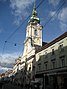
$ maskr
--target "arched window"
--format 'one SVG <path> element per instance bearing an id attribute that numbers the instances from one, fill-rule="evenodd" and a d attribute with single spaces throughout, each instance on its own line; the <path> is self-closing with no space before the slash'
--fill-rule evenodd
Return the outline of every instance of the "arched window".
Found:
<path id="1" fill-rule="evenodd" d="M 34 33 L 34 35 L 37 35 L 37 30 L 35 28 Z"/>

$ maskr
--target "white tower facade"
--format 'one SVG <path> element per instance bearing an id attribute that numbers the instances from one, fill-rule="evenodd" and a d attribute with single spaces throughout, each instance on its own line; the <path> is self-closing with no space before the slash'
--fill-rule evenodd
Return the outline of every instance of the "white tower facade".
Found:
<path id="1" fill-rule="evenodd" d="M 40 24 L 40 19 L 38 17 L 35 5 L 34 4 L 33 12 L 32 10 L 32 15 L 29 21 L 28 20 L 28 24 L 26 30 L 26 37 L 24 43 L 24 47 L 23 56 L 22 54 L 21 59 L 20 70 L 23 69 L 26 73 L 25 72 L 26 79 L 25 79 L 28 84 L 29 82 L 29 80 L 34 78 L 35 69 L 34 71 L 33 68 L 35 68 L 36 59 L 35 58 L 35 54 L 37 49 L 42 47 L 42 26 Z M 30 75 L 30 79 L 28 79 L 28 77 L 26 76 Z"/>
<path id="2" fill-rule="evenodd" d="M 34 4 L 33 12 L 32 10 L 32 15 L 29 21 L 28 20 L 28 25 L 26 29 L 26 38 L 24 42 L 24 54 L 29 52 L 31 49 L 37 45 L 38 46 L 42 46 L 42 26 L 40 24 L 40 19 L 38 18 L 35 5 Z"/>

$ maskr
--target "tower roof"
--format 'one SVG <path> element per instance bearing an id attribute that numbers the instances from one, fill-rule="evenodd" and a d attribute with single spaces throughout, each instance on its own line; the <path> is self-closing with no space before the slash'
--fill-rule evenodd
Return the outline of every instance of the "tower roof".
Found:
<path id="1" fill-rule="evenodd" d="M 37 13 L 35 3 L 34 5 L 32 13 L 32 16 L 35 17 L 37 16 Z"/>
<path id="2" fill-rule="evenodd" d="M 40 19 L 38 18 L 38 14 L 37 13 L 35 3 L 34 5 L 31 18 L 30 17 L 29 24 L 30 22 L 33 23 L 40 23 Z"/>

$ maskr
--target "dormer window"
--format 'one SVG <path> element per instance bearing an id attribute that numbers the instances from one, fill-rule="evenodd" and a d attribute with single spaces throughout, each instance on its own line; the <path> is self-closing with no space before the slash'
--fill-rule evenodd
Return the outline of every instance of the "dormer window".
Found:
<path id="1" fill-rule="evenodd" d="M 45 58 L 49 57 L 46 55 L 48 55 L 46 51 L 45 54 Z"/>
<path id="2" fill-rule="evenodd" d="M 60 52 L 63 52 L 64 51 L 64 47 L 62 43 L 59 47 Z"/>
<path id="3" fill-rule="evenodd" d="M 52 49 L 52 55 L 56 54 L 54 53 L 54 49 Z"/>
<path id="4" fill-rule="evenodd" d="M 37 34 L 37 30 L 35 28 L 34 33 L 35 37 Z"/>

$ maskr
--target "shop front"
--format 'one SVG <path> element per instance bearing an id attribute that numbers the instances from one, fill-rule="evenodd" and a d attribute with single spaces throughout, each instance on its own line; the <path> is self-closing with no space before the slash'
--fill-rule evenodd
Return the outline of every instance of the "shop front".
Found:
<path id="1" fill-rule="evenodd" d="M 54 70 L 56 69 L 52 70 L 50 70 L 45 72 L 36 74 L 35 78 L 39 78 L 40 80 L 40 86 L 42 86 L 41 89 L 67 89 L 67 69 L 63 70 L 59 69 Z"/>

